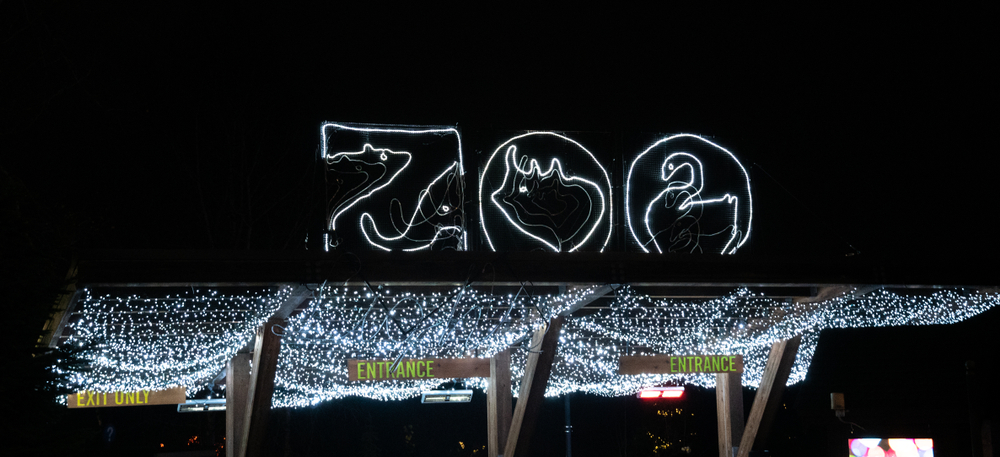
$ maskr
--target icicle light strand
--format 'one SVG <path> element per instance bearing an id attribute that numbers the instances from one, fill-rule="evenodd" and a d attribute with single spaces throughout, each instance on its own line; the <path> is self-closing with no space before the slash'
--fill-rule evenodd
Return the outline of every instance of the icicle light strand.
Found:
<path id="1" fill-rule="evenodd" d="M 715 375 L 616 375 L 620 354 L 744 354 L 743 385 L 758 386 L 772 342 L 801 334 L 803 338 L 788 383 L 803 381 L 815 351 L 820 330 L 831 328 L 948 324 L 961 321 L 1000 304 L 1000 295 L 964 290 L 942 290 L 929 295 L 904 295 L 885 290 L 859 295 L 854 291 L 819 302 L 794 302 L 766 297 L 744 288 L 714 299 L 687 300 L 654 298 L 623 286 L 599 308 L 586 308 L 564 322 L 546 396 L 555 396 L 578 391 L 607 396 L 631 395 L 639 388 L 671 382 L 714 387 Z M 388 401 L 409 398 L 449 380 L 347 382 L 346 359 L 487 357 L 509 346 L 521 343 L 512 353 L 513 394 L 518 392 L 531 332 L 591 292 L 590 288 L 573 292 L 572 296 L 484 293 L 470 288 L 421 293 L 352 287 L 326 287 L 318 290 L 308 309 L 290 318 L 284 334 L 275 383 L 274 406 L 300 407 L 352 395 Z M 182 385 L 194 392 L 209 385 L 228 359 L 249 342 L 255 331 L 291 292 L 291 288 L 258 289 L 239 294 L 219 290 L 195 291 L 156 297 L 100 295 L 88 290 L 79 302 L 69 344 L 82 346 L 81 357 L 90 362 L 90 371 L 66 371 L 68 387 L 101 391 L 151 389 Z M 466 379 L 469 387 L 486 388 L 486 378 Z"/>

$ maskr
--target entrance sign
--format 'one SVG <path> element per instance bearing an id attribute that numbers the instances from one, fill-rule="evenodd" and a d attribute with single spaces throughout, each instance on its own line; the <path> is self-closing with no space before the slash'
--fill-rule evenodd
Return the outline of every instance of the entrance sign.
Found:
<path id="1" fill-rule="evenodd" d="M 682 356 L 657 355 L 653 356 L 620 356 L 618 374 L 625 375 L 648 374 L 675 374 L 698 373 L 742 373 L 744 369 L 742 355 L 688 355 Z"/>
<path id="2" fill-rule="evenodd" d="M 347 360 L 349 381 L 413 380 L 451 378 L 490 377 L 489 358 L 464 358 L 460 359 L 428 358 L 426 359 L 405 359 L 401 360 L 394 371 L 390 372 L 394 360 L 361 360 L 351 359 Z"/>
<path id="3" fill-rule="evenodd" d="M 176 387 L 158 391 L 144 390 L 129 392 L 106 392 L 84 391 L 68 395 L 67 404 L 68 408 L 86 408 L 132 406 L 145 405 L 159 405 L 180 404 L 186 402 L 186 387 Z"/>

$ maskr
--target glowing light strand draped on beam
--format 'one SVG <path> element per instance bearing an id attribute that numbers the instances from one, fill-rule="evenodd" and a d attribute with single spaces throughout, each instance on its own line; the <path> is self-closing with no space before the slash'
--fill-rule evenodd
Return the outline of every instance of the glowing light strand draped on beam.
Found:
<path id="1" fill-rule="evenodd" d="M 293 289 L 273 288 L 240 289 L 238 294 L 231 290 L 188 290 L 162 295 L 148 294 L 162 291 L 146 289 L 144 295 L 117 296 L 85 288 L 70 323 L 74 332 L 67 343 L 80 348 L 79 357 L 91 363 L 88 371 L 68 371 L 56 366 L 55 371 L 68 377 L 68 387 L 107 391 L 130 391 L 142 389 L 161 389 L 173 386 L 185 386 L 192 393 L 210 384 L 226 362 L 250 341 L 256 330 L 278 307 Z"/>
<path id="2" fill-rule="evenodd" d="M 321 127 L 322 155 L 328 170 L 333 176 L 332 196 L 328 204 L 328 231 L 324 243 L 326 250 L 340 245 L 342 237 L 358 242 L 362 239 L 372 248 L 385 251 L 399 250 L 414 251 L 438 248 L 467 249 L 464 214 L 464 169 L 462 163 L 461 138 L 455 128 L 397 128 L 325 123 Z"/>
<path id="3" fill-rule="evenodd" d="M 820 330 L 828 328 L 945 324 L 958 322 L 1000 304 L 1000 296 L 993 294 L 966 294 L 954 291 L 941 291 L 929 296 L 905 296 L 882 290 L 859 298 L 849 294 L 816 303 L 788 303 L 741 290 L 717 299 L 696 301 L 657 299 L 627 291 L 616 298 L 614 306 L 593 315 L 566 321 L 562 345 L 575 348 L 562 357 L 562 365 L 556 367 L 546 395 L 554 395 L 575 390 L 584 390 L 601 395 L 625 395 L 633 393 L 640 387 L 672 382 L 714 387 L 714 375 L 656 375 L 620 376 L 615 374 L 618 353 L 597 357 L 587 357 L 602 348 L 621 351 L 629 346 L 632 354 L 743 354 L 745 364 L 744 385 L 758 386 L 772 342 L 801 334 L 803 339 L 788 382 L 792 384 L 804 379 L 816 347 Z"/>
<path id="4" fill-rule="evenodd" d="M 906 296 L 882 290 L 856 297 L 851 293 L 815 303 L 788 303 L 740 289 L 720 298 L 700 300 L 657 299 L 624 287 L 597 309 L 585 308 L 565 321 L 547 392 L 549 396 L 578 391 L 609 396 L 632 395 L 638 388 L 672 382 L 714 386 L 714 375 L 617 375 L 617 358 L 624 354 L 744 354 L 744 385 L 758 385 L 771 343 L 802 333 L 803 340 L 788 383 L 804 380 L 822 328 L 946 324 L 958 322 L 1000 304 L 1000 295 L 949 289 L 925 296 Z M 346 358 L 380 359 L 478 356 L 486 357 L 511 344 L 527 340 L 534 329 L 588 293 L 586 289 L 569 299 L 556 295 L 490 294 L 468 288 L 426 293 L 358 288 L 328 287 L 320 290 L 308 309 L 288 321 L 276 377 L 275 406 L 304 406 L 353 395 L 386 400 L 412 397 L 447 380 L 348 383 Z M 166 297 L 95 295 L 91 290 L 79 304 L 71 343 L 94 343 L 81 353 L 94 369 L 70 373 L 68 387 L 101 390 L 130 390 L 183 385 L 194 391 L 209 385 L 224 363 L 249 341 L 255 330 L 290 292 L 286 289 L 254 291 L 244 296 L 200 290 Z M 517 392 L 526 356 L 526 342 L 512 353 L 513 393 Z M 484 388 L 486 379 L 467 379 L 468 386 Z"/>
<path id="5" fill-rule="evenodd" d="M 789 383 L 803 380 L 815 350 L 819 331 L 825 328 L 957 323 L 1000 303 L 1000 296 L 943 291 L 927 297 L 910 297 L 882 291 L 859 298 L 847 295 L 817 303 L 789 303 L 754 294 L 744 289 L 714 300 L 674 300 L 654 299 L 626 288 L 621 291 L 608 307 L 586 316 L 566 319 L 560 339 L 560 347 L 546 394 L 550 396 L 579 391 L 608 396 L 631 395 L 640 387 L 661 384 L 669 381 L 714 387 L 714 375 L 657 375 L 621 376 L 616 374 L 618 356 L 627 353 L 715 354 L 720 353 L 742 353 L 745 357 L 744 384 L 755 386 L 759 384 L 770 346 L 775 341 L 800 334 L 804 337 Z M 447 337 L 454 344 L 415 346 L 413 353 L 401 353 L 399 339 L 386 341 L 347 332 L 329 332 L 339 322 L 355 322 L 335 306 L 330 306 L 331 313 L 302 320 L 297 335 L 312 327 L 315 335 L 323 334 L 326 353 L 317 357 L 315 350 L 300 346 L 300 352 L 282 352 L 293 359 L 284 361 L 280 371 L 284 395 L 276 403 L 288 406 L 303 406 L 327 399 L 355 395 L 386 400 L 412 397 L 442 381 L 389 381 L 377 383 L 346 383 L 343 360 L 329 361 L 337 356 L 335 347 L 341 347 L 344 360 L 352 354 L 388 359 L 396 357 L 464 356 L 459 334 L 454 332 Z M 485 347 L 477 353 L 484 357 L 505 346 L 512 340 L 522 340 L 529 335 L 529 328 L 539 325 L 541 319 L 537 318 L 507 329 L 507 334 L 493 340 L 477 340 Z M 513 391 L 516 395 L 525 360 L 526 349 L 524 345 L 512 355 Z M 484 294 L 474 299 L 482 305 L 504 302 Z M 466 385 L 485 388 L 485 378 L 466 379 Z M 468 332 L 485 332 L 489 327 L 474 325 L 464 328 Z M 316 360 L 324 360 L 327 365 L 317 365 Z M 514 309 L 526 309 L 523 302 Z M 537 303 L 550 302 L 550 297 Z"/>
<path id="6" fill-rule="evenodd" d="M 571 252 L 581 250 L 604 250 L 611 238 L 613 209 L 611 183 L 607 172 L 594 155 L 579 143 L 567 137 L 551 132 L 531 132 L 511 138 L 498 147 L 488 159 L 482 170 L 479 189 L 479 210 L 485 240 L 491 250 L 505 250 L 519 246 L 518 237 L 524 238 L 528 245 L 554 252 Z"/>
<path id="7" fill-rule="evenodd" d="M 438 357 L 453 358 L 491 355 L 530 335 L 534 328 L 573 305 L 575 301 L 589 293 L 590 289 L 577 291 L 567 299 L 555 296 L 531 296 L 524 294 L 495 295 L 460 289 L 424 294 L 339 288 L 324 291 L 324 297 L 289 323 L 275 384 L 285 393 L 275 404 L 298 406 L 350 395 L 355 395 L 386 400 L 409 398 L 440 384 L 441 380 L 386 381 L 351 383 L 347 381 L 346 359 L 384 359 Z"/>
<path id="8" fill-rule="evenodd" d="M 645 252 L 710 252 L 724 254 L 734 254 L 749 238 L 752 222 L 752 199 L 749 174 L 732 153 L 718 145 L 699 136 L 688 134 L 678 134 L 657 141 L 634 159 L 630 165 L 626 181 L 625 209 L 627 226 L 633 240 Z"/>

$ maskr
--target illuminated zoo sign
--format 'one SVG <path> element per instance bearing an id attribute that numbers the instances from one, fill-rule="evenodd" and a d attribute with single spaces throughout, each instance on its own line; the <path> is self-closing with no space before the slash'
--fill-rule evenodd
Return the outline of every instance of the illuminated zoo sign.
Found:
<path id="1" fill-rule="evenodd" d="M 531 132 L 501 137 L 490 147 L 478 148 L 477 209 L 467 208 L 462 142 L 458 129 L 451 127 L 417 126 L 413 127 L 326 123 L 321 127 L 322 157 L 327 173 L 327 230 L 323 238 L 326 251 L 340 247 L 393 251 L 460 250 L 578 252 L 582 251 L 631 250 L 652 253 L 735 253 L 748 241 L 752 222 L 752 200 L 749 175 L 732 153 L 704 138 L 687 134 L 662 137 L 640 152 L 606 151 L 613 142 L 585 141 L 554 132 Z M 621 162 L 624 180 L 613 185 L 607 165 Z M 476 231 L 468 228 L 467 215 L 478 216 Z"/>

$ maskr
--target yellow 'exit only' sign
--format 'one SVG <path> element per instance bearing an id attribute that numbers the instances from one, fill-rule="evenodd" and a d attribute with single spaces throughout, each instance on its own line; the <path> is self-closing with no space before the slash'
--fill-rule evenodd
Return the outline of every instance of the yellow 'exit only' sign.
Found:
<path id="1" fill-rule="evenodd" d="M 84 391 L 68 395 L 67 404 L 68 408 L 85 408 L 153 405 L 162 405 L 186 403 L 186 387 L 176 387 L 158 391 L 143 390 L 131 392 L 108 392 Z"/>

